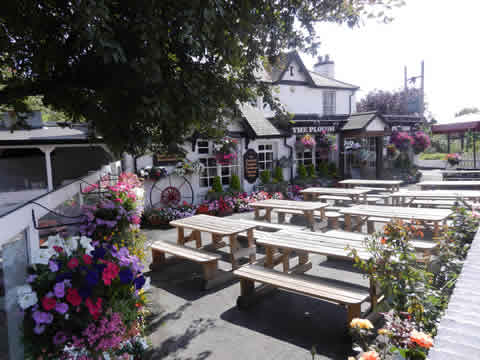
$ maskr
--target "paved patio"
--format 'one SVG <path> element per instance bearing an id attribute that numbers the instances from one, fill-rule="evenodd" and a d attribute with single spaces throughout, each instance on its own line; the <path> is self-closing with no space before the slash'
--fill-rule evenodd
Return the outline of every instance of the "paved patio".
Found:
<path id="1" fill-rule="evenodd" d="M 161 271 L 151 272 L 152 281 L 151 308 L 152 312 L 151 337 L 153 348 L 151 359 L 185 360 L 270 359 L 280 360 L 311 359 L 310 350 L 314 345 L 318 353 L 316 359 L 345 359 L 351 349 L 351 345 L 345 335 L 346 310 L 337 305 L 279 290 L 269 295 L 248 311 L 239 311 L 236 306 L 236 300 L 240 290 L 239 282 L 234 280 L 222 287 L 206 291 L 199 290 L 201 281 L 201 266 L 182 260 L 176 260 Z M 307 273 L 359 284 L 368 290 L 368 280 L 353 268 L 349 262 L 328 260 L 322 256 L 310 256 L 314 268 Z M 161 239 L 175 242 L 176 238 L 176 229 L 168 230 L 147 230 L 146 233 L 150 241 Z M 233 214 L 234 218 L 253 218 L 253 213 Z M 220 267 L 227 268 L 224 262 Z"/>

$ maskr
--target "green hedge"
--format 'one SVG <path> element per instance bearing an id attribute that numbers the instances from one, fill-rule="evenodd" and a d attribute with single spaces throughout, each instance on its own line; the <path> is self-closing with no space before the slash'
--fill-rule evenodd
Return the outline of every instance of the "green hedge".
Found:
<path id="1" fill-rule="evenodd" d="M 445 153 L 433 153 L 429 154 L 427 153 L 423 153 L 419 155 L 420 160 L 445 160 L 447 154 Z"/>

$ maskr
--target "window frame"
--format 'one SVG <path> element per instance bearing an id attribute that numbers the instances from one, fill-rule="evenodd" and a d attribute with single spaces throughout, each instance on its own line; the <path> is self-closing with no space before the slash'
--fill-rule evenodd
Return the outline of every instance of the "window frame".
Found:
<path id="1" fill-rule="evenodd" d="M 335 115 L 336 113 L 336 91 L 332 90 L 325 90 L 327 91 L 323 91 L 323 111 L 324 115 Z"/>
<path id="2" fill-rule="evenodd" d="M 257 146 L 258 165 L 259 173 L 264 172 L 262 171 L 268 170 L 272 172 L 274 168 L 275 158 L 275 153 L 274 144 L 272 143 L 259 143 Z M 271 154 L 271 158 L 269 161 L 267 158 L 267 154 Z M 261 153 L 264 158 L 261 161 L 260 157 Z M 268 167 L 267 164 L 271 164 L 271 167 Z M 262 145 L 263 149 L 261 150 L 260 148 Z M 266 147 L 270 147 L 270 149 L 264 148 Z"/>

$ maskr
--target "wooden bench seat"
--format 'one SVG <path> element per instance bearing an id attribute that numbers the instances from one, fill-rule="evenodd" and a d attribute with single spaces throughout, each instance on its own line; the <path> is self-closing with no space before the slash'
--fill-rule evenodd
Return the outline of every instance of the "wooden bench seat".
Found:
<path id="1" fill-rule="evenodd" d="M 337 281 L 330 281 L 322 279 L 314 278 L 310 276 L 291 273 L 283 273 L 267 268 L 256 265 L 246 265 L 234 271 L 234 275 L 241 278 L 241 294 L 237 301 L 238 308 L 246 308 L 255 301 L 255 281 L 278 288 L 336 303 L 347 307 L 347 325 L 352 319 L 361 316 L 361 304 L 369 299 L 369 291 L 361 289 L 353 285 Z"/>
<path id="2" fill-rule="evenodd" d="M 328 209 L 325 213 L 325 217 L 327 218 L 328 226 L 332 228 L 338 228 L 338 221 L 342 216 L 341 214 L 335 211 L 328 211 Z M 279 221 L 284 221 L 284 217 L 280 216 L 282 214 L 303 215 L 303 212 L 298 210 L 297 210 L 275 209 L 274 211 L 279 213 L 279 217 Z M 319 211 L 314 211 L 314 217 L 319 218 L 321 218 L 321 212 Z"/>
<path id="3" fill-rule="evenodd" d="M 317 197 L 320 200 L 324 200 L 343 201 L 347 201 L 352 202 L 352 200 L 351 198 L 347 196 L 333 195 L 321 195 Z"/>
<path id="4" fill-rule="evenodd" d="M 263 221 L 240 219 L 242 220 L 238 220 L 238 222 L 257 226 L 257 230 L 259 228 L 261 228 L 276 230 L 302 230 L 306 228 L 303 226 L 301 226 L 285 224 L 272 223 Z M 302 212 L 299 213 L 303 214 Z"/>
<path id="5" fill-rule="evenodd" d="M 202 264 L 203 272 L 205 282 L 203 287 L 207 289 L 210 288 L 210 281 L 213 280 L 218 268 L 218 260 L 222 258 L 220 255 L 211 253 L 200 249 L 196 249 L 160 240 L 152 244 L 151 248 L 152 254 L 152 260 L 151 269 L 154 270 L 164 263 L 166 259 L 164 254 L 168 254 L 195 262 Z"/>
<path id="6" fill-rule="evenodd" d="M 416 199 L 418 200 L 413 200 L 410 205 L 417 205 L 424 206 L 422 205 L 433 206 L 447 206 L 451 207 L 454 206 L 455 202 L 454 200 L 438 200 L 420 199 Z"/>

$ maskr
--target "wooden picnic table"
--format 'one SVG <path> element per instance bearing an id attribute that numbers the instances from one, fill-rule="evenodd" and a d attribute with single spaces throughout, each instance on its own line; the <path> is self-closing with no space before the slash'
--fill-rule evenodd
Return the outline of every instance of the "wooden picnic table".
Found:
<path id="1" fill-rule="evenodd" d="M 472 190 L 480 190 L 480 181 L 475 181 L 424 181 L 417 184 L 422 190 L 426 190 L 438 188 L 446 188 L 450 189 L 461 188 L 468 188 Z"/>
<path id="2" fill-rule="evenodd" d="M 301 211 L 305 217 L 308 223 L 310 229 L 313 231 L 315 230 L 314 221 L 314 211 L 320 211 L 320 215 L 322 219 L 325 219 L 325 209 L 329 204 L 318 202 L 298 201 L 270 199 L 256 202 L 251 204 L 255 211 L 254 215 L 256 220 L 261 219 L 260 214 L 260 210 L 263 209 L 265 210 L 265 215 L 264 217 L 266 221 L 271 222 L 271 212 L 276 209 L 281 210 L 290 210 L 294 212 Z M 282 222 L 283 216 L 279 218 Z"/>
<path id="3" fill-rule="evenodd" d="M 470 190 L 425 190 L 417 191 L 408 190 L 404 191 L 400 191 L 393 194 L 392 195 L 395 204 L 401 206 L 406 206 L 410 204 L 414 201 L 418 199 L 427 200 L 457 200 L 461 202 L 465 205 L 469 207 L 472 206 L 465 201 L 470 200 L 476 203 L 480 201 L 480 191 Z"/>
<path id="4" fill-rule="evenodd" d="M 202 247 L 201 232 L 210 233 L 212 236 L 213 247 L 216 249 L 228 246 L 223 240 L 224 237 L 228 237 L 230 250 L 232 269 L 238 268 L 237 259 L 244 256 L 248 256 L 251 263 L 255 261 L 256 257 L 256 251 L 253 233 L 253 229 L 257 226 L 254 224 L 249 224 L 229 219 L 206 215 L 203 214 L 172 221 L 169 224 L 177 228 L 177 244 L 182 245 L 190 241 L 195 241 L 197 249 Z M 243 232 L 247 232 L 248 248 L 244 249 L 239 248 L 237 240 L 237 235 Z M 192 230 L 190 236 L 185 236 L 184 229 Z"/>
<path id="5" fill-rule="evenodd" d="M 316 254 L 350 260 L 354 260 L 350 250 L 345 248 L 355 249 L 359 257 L 365 260 L 369 259 L 371 255 L 361 242 L 355 241 L 349 241 L 340 235 L 336 238 L 333 236 L 325 236 L 320 233 L 303 233 L 284 231 L 283 230 L 273 233 L 263 234 L 257 239 L 257 243 L 265 247 L 266 255 L 264 262 L 264 266 L 268 268 L 272 268 L 278 264 L 282 264 L 284 273 L 296 273 L 308 271 L 313 266 L 309 260 L 309 254 Z M 377 301 L 376 285 L 374 281 L 370 281 L 370 300 L 373 308 Z M 293 258 L 290 256 L 292 251 L 298 255 L 298 266 L 291 268 L 289 263 Z M 344 291 L 354 291 L 350 289 L 343 288 Z M 281 248 L 281 253 L 278 252 Z"/>
<path id="6" fill-rule="evenodd" d="M 352 202 L 357 203 L 361 201 L 366 202 L 366 194 L 372 191 L 368 189 L 361 189 L 341 188 L 319 187 L 311 187 L 300 191 L 303 195 L 305 201 L 309 201 L 313 200 L 315 196 L 322 195 L 328 195 L 341 196 L 350 198 Z"/>
<path id="7" fill-rule="evenodd" d="M 357 205 L 352 207 L 341 209 L 339 212 L 343 214 L 345 219 L 345 231 L 352 231 L 352 216 L 358 217 L 358 221 L 356 226 L 358 231 L 361 225 L 366 221 L 368 233 L 374 233 L 374 223 L 378 221 L 386 222 L 383 219 L 391 219 L 412 220 L 421 222 L 425 226 L 431 223 L 433 227 L 434 237 L 439 236 L 440 228 L 441 223 L 446 224 L 446 220 L 453 212 L 448 209 L 418 208 L 387 206 L 363 205 Z"/>
<path id="8" fill-rule="evenodd" d="M 339 182 L 347 188 L 352 188 L 356 186 L 375 187 L 379 187 L 384 188 L 388 191 L 392 193 L 399 190 L 400 186 L 404 181 L 398 180 L 377 180 L 355 179 L 348 179 Z"/>

